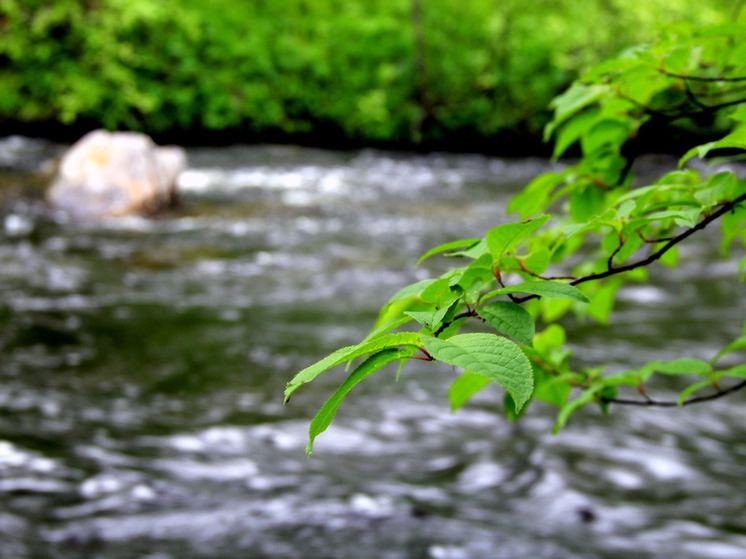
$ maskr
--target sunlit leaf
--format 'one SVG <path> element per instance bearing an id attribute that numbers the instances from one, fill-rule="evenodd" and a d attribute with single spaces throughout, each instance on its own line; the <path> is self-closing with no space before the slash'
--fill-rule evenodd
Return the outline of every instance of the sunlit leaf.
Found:
<path id="1" fill-rule="evenodd" d="M 607 86 L 598 84 L 596 85 L 588 85 L 577 82 L 566 91 L 554 99 L 550 105 L 555 111 L 553 120 L 545 129 L 545 139 L 548 139 L 556 128 L 572 115 L 599 100 L 607 94 L 608 90 Z"/>
<path id="2" fill-rule="evenodd" d="M 446 340 L 427 336 L 421 337 L 425 348 L 435 359 L 486 377 L 500 385 L 510 393 L 516 403 L 516 407 L 519 411 L 530 398 L 533 388 L 533 371 L 527 357 L 514 342 L 492 334 L 475 333 L 456 335 Z"/>
<path id="3" fill-rule="evenodd" d="M 390 332 L 398 328 L 411 321 L 411 318 L 407 316 L 403 316 L 389 321 L 375 328 L 365 337 L 363 341 L 368 341 L 374 339 Z"/>
<path id="4" fill-rule="evenodd" d="M 746 379 L 746 364 L 742 364 L 717 372 L 717 378 L 727 377 L 731 377 L 743 379 Z"/>
<path id="5" fill-rule="evenodd" d="M 391 303 L 408 297 L 419 296 L 429 286 L 437 280 L 433 279 L 427 279 L 425 280 L 419 281 L 404 288 L 397 292 L 389 301 Z"/>
<path id="6" fill-rule="evenodd" d="M 473 373 L 467 371 L 458 376 L 449 388 L 448 397 L 452 411 L 456 411 L 462 407 L 470 398 L 492 382 L 490 378 L 479 374 Z"/>
<path id="7" fill-rule="evenodd" d="M 418 265 L 430 257 L 443 252 L 452 251 L 459 249 L 467 249 L 473 246 L 481 240 L 479 239 L 465 239 L 463 240 L 453 241 L 436 246 L 425 253 L 417 262 Z"/>
<path id="8" fill-rule="evenodd" d="M 584 391 L 576 398 L 568 402 L 563 406 L 558 414 L 553 431 L 555 433 L 565 426 L 571 415 L 586 405 L 595 401 L 597 397 L 597 395 L 604 387 L 600 385 L 596 385 Z"/>
<path id="9" fill-rule="evenodd" d="M 537 295 L 543 297 L 552 298 L 567 299 L 587 304 L 588 300 L 582 292 L 575 287 L 558 281 L 542 280 L 537 281 L 530 281 L 510 286 L 495 290 L 483 296 L 483 300 L 499 295 L 503 295 L 520 293 Z"/>
<path id="10" fill-rule="evenodd" d="M 628 123 L 617 119 L 604 119 L 597 122 L 581 139 L 581 145 L 584 153 L 591 154 L 600 149 L 607 149 L 610 147 L 617 149 L 625 142 L 629 135 L 630 131 Z"/>
<path id="11" fill-rule="evenodd" d="M 528 346 L 532 346 L 535 330 L 535 324 L 531 315 L 522 307 L 515 303 L 507 301 L 498 301 L 486 305 L 478 310 L 479 315 L 498 331 L 511 337 L 519 343 Z"/>
<path id="12" fill-rule="evenodd" d="M 550 216 L 544 215 L 537 218 L 523 222 L 503 224 L 490 230 L 485 237 L 486 242 L 490 252 L 496 260 L 500 260 L 504 253 L 516 247 L 518 243 L 530 235 L 545 224 L 549 220 Z"/>
<path id="13" fill-rule="evenodd" d="M 708 375 L 711 371 L 711 367 L 709 363 L 698 359 L 684 358 L 663 362 L 655 362 L 650 365 L 657 372 L 669 375 L 684 375 L 688 374 L 695 375 Z"/>
<path id="14" fill-rule="evenodd" d="M 521 192 L 514 196 L 508 205 L 507 211 L 510 213 L 518 212 L 521 219 L 525 219 L 546 208 L 548 198 L 555 189 L 565 181 L 566 174 L 558 172 L 550 172 L 539 176 L 530 182 Z"/>
<path id="15" fill-rule="evenodd" d="M 677 400 L 678 405 L 683 405 L 692 395 L 701 390 L 708 388 L 712 389 L 712 384 L 711 380 L 701 381 L 702 382 L 695 383 L 689 386 L 681 392 Z"/>
<path id="16" fill-rule="evenodd" d="M 573 144 L 579 140 L 583 134 L 591 128 L 598 118 L 599 109 L 589 109 L 564 122 L 556 134 L 555 143 L 555 147 L 553 151 L 553 158 L 557 159 Z"/>
<path id="17" fill-rule="evenodd" d="M 746 349 L 746 336 L 741 336 L 729 344 L 717 354 L 715 356 L 709 363 L 715 363 L 727 354 Z"/>
<path id="18" fill-rule="evenodd" d="M 358 366 L 327 401 L 311 422 L 309 429 L 309 441 L 306 448 L 306 454 L 310 456 L 313 450 L 314 441 L 317 436 L 326 430 L 331 423 L 341 403 L 347 394 L 358 384 L 367 377 L 390 363 L 410 357 L 414 351 L 414 347 L 404 349 L 385 349 L 369 357 Z"/>
<path id="19" fill-rule="evenodd" d="M 739 149 L 746 150 L 746 126 L 742 125 L 736 128 L 729 134 L 719 140 L 703 144 L 695 147 L 686 152 L 679 162 L 679 166 L 683 166 L 684 163 L 696 155 L 700 158 L 706 157 L 713 149 Z"/>
<path id="20" fill-rule="evenodd" d="M 340 364 L 364 355 L 386 349 L 402 346 L 419 346 L 421 342 L 420 334 L 412 332 L 402 332 L 384 336 L 355 345 L 342 348 L 299 372 L 287 385 L 285 391 L 285 403 L 293 392 L 303 384 L 311 381 L 320 374 Z"/>

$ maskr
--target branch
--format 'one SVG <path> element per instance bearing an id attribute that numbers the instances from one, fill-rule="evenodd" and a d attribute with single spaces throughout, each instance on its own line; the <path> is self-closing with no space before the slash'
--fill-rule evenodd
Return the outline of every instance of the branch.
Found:
<path id="1" fill-rule="evenodd" d="M 709 110 L 710 107 L 698 99 L 692 90 L 688 81 L 684 83 L 685 88 L 685 92 L 687 97 L 695 106 L 699 107 L 704 110 Z"/>
<path id="2" fill-rule="evenodd" d="M 435 337 L 438 337 L 445 329 L 458 320 L 462 319 L 475 317 L 479 317 L 478 313 L 474 309 L 470 309 L 459 314 L 454 316 L 450 321 L 443 322 L 439 328 L 433 333 Z"/>
<path id="3" fill-rule="evenodd" d="M 724 204 L 717 210 L 704 219 L 695 226 L 672 238 L 661 248 L 644 259 L 619 267 L 609 267 L 606 271 L 581 277 L 575 280 L 570 282 L 570 285 L 578 285 L 590 281 L 597 280 L 633 270 L 640 267 L 646 266 L 660 259 L 666 252 L 685 239 L 697 232 L 704 229 L 708 225 L 733 209 L 742 202 L 746 201 L 746 192 L 732 201 Z"/>
<path id="4" fill-rule="evenodd" d="M 623 405 L 650 407 L 677 407 L 710 401 L 717 399 L 740 390 L 746 387 L 746 380 L 745 380 L 727 389 L 718 391 L 712 394 L 705 396 L 696 397 L 688 399 L 681 403 L 674 401 L 663 401 L 651 399 L 641 400 L 610 398 L 601 398 L 601 402 Z"/>
<path id="5" fill-rule="evenodd" d="M 740 77 L 726 77 L 720 76 L 710 77 L 679 74 L 661 69 L 657 70 L 665 76 L 675 78 L 692 81 L 709 82 L 746 82 L 746 76 Z"/>
<path id="6" fill-rule="evenodd" d="M 649 265 L 658 260 L 670 249 L 696 232 L 704 229 L 708 225 L 733 209 L 742 202 L 746 201 L 746 192 L 732 201 L 725 203 L 717 210 L 704 219 L 695 226 L 672 238 L 661 248 L 644 259 L 623 266 L 615 267 L 610 266 L 611 258 L 609 264 L 605 271 L 577 278 L 569 282 L 569 285 L 578 285 L 589 281 L 593 281 L 603 279 Z M 511 299 L 515 302 L 520 304 L 530 300 L 540 298 L 539 295 L 532 294 L 527 296 Z M 619 246 L 616 251 L 612 254 L 612 258 L 620 248 Z"/>
<path id="7" fill-rule="evenodd" d="M 690 90 L 687 96 L 689 102 L 699 108 L 699 110 L 684 110 L 685 103 L 667 108 L 668 113 L 661 110 L 657 110 L 618 92 L 616 93 L 620 98 L 630 102 L 636 106 L 643 113 L 666 121 L 671 122 L 684 118 L 688 118 L 696 116 L 715 112 L 721 109 L 736 105 L 746 103 L 746 98 L 741 98 L 713 105 L 707 105 L 696 99 Z"/>

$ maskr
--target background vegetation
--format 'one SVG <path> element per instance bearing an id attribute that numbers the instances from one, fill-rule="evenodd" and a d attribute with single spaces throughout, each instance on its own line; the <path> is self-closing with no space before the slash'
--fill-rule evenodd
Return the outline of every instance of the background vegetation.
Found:
<path id="1" fill-rule="evenodd" d="M 658 25 L 681 19 L 704 24 L 729 19 L 733 2 L 685 0 L 593 0 L 588 2 L 495 0 L 287 0 L 279 2 L 272 0 L 0 0 L 0 122 L 6 131 L 33 131 L 44 134 L 76 134 L 88 128 L 132 129 L 198 143 L 240 139 L 244 141 L 293 139 L 308 142 L 420 144 L 507 152 L 506 140 L 524 150 L 519 138 L 534 142 L 547 119 L 546 104 L 586 67 L 650 36 Z M 499 137 L 503 142 L 484 142 Z"/>

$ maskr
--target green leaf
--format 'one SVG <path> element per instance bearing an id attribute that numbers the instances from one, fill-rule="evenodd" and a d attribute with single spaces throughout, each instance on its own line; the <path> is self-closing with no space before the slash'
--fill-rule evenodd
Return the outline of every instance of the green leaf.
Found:
<path id="1" fill-rule="evenodd" d="M 538 351 L 544 353 L 548 352 L 554 349 L 560 348 L 566 343 L 566 333 L 563 327 L 558 324 L 549 324 L 547 328 L 536 335 L 534 339 L 534 348 Z"/>
<path id="2" fill-rule="evenodd" d="M 602 148 L 607 149 L 610 145 L 617 149 L 625 142 L 630 132 L 630 128 L 627 122 L 617 119 L 603 119 L 598 122 L 582 137 L 581 142 L 582 149 L 585 154 L 591 154 Z"/>
<path id="3" fill-rule="evenodd" d="M 589 316 L 601 323 L 606 324 L 615 302 L 615 296 L 617 291 L 623 283 L 620 279 L 612 279 L 601 284 L 598 288 L 594 290 L 590 297 L 590 303 L 588 306 L 588 312 Z"/>
<path id="4" fill-rule="evenodd" d="M 547 248 L 542 247 L 533 251 L 523 259 L 523 266 L 532 273 L 538 275 L 543 273 L 547 270 L 552 258 L 552 252 Z"/>
<path id="5" fill-rule="evenodd" d="M 401 332 L 388 335 L 355 345 L 342 348 L 338 350 L 321 360 L 299 372 L 287 385 L 285 391 L 285 402 L 287 402 L 292 393 L 303 384 L 311 381 L 325 371 L 345 362 L 367 354 L 386 349 L 402 346 L 412 346 L 419 347 L 421 343 L 420 333 L 408 332 Z"/>
<path id="6" fill-rule="evenodd" d="M 725 370 L 718 371 L 717 378 L 726 377 L 733 377 L 742 379 L 746 379 L 746 364 L 741 364 Z"/>
<path id="7" fill-rule="evenodd" d="M 469 249 L 478 243 L 481 239 L 465 239 L 463 240 L 453 241 L 436 246 L 428 251 L 418 260 L 417 265 L 434 255 L 444 252 L 459 249 Z"/>
<path id="8" fill-rule="evenodd" d="M 514 400 L 506 393 L 504 397 L 503 405 L 504 407 L 504 412 L 506 416 L 510 422 L 514 422 L 518 420 L 525 413 L 529 406 L 524 406 L 520 409 L 516 408 Z"/>
<path id="9" fill-rule="evenodd" d="M 525 293 L 550 298 L 567 299 L 587 304 L 588 300 L 576 287 L 558 281 L 548 280 L 539 280 L 537 281 L 530 281 L 515 285 L 502 288 L 485 294 L 481 299 L 484 300 L 495 296 L 519 293 Z"/>
<path id="10" fill-rule="evenodd" d="M 460 251 L 449 254 L 449 256 L 461 256 L 474 259 L 475 260 L 488 253 L 486 242 L 482 238 L 481 240 L 469 248 L 463 251 Z"/>
<path id="11" fill-rule="evenodd" d="M 565 181 L 566 177 L 566 173 L 550 172 L 541 175 L 531 181 L 521 192 L 514 196 L 508 205 L 507 210 L 508 213 L 518 212 L 521 219 L 525 219 L 544 208 L 547 204 L 547 200 L 554 189 Z"/>
<path id="12" fill-rule="evenodd" d="M 404 314 L 410 317 L 424 327 L 432 331 L 437 325 L 433 322 L 434 312 L 432 311 L 405 311 Z"/>
<path id="13" fill-rule="evenodd" d="M 709 152 L 715 149 L 739 149 L 746 150 L 746 126 L 742 125 L 737 127 L 730 133 L 719 140 L 703 144 L 690 149 L 681 159 L 679 163 L 680 167 L 693 156 L 696 155 L 700 158 L 704 158 Z"/>
<path id="14" fill-rule="evenodd" d="M 714 143 L 713 149 L 718 149 L 733 148 L 746 150 L 746 126 L 742 125 L 738 125 L 733 131 Z"/>
<path id="15" fill-rule="evenodd" d="M 492 381 L 487 377 L 479 374 L 473 373 L 467 371 L 461 374 L 451 385 L 448 394 L 448 399 L 451 404 L 451 408 L 454 412 L 461 408 L 471 397 L 488 385 Z"/>
<path id="16" fill-rule="evenodd" d="M 392 362 L 410 357 L 416 351 L 412 348 L 400 349 L 386 349 L 370 356 L 353 371 L 343 383 L 328 400 L 312 420 L 309 429 L 309 441 L 306 448 L 306 453 L 309 457 L 312 453 L 314 440 L 320 434 L 326 430 L 331 423 L 342 401 L 351 389 L 367 377 Z"/>
<path id="17" fill-rule="evenodd" d="M 571 193 L 569 197 L 571 212 L 571 216 L 575 222 L 584 224 L 595 217 L 597 217 L 606 209 L 605 200 L 606 196 L 603 190 L 588 184 L 586 187 L 576 189 Z"/>
<path id="18" fill-rule="evenodd" d="M 400 316 L 376 327 L 364 338 L 363 342 L 371 340 L 379 337 L 390 332 L 411 321 L 411 317 L 407 316 Z"/>
<path id="19" fill-rule="evenodd" d="M 559 412 L 553 431 L 556 434 L 567 422 L 571 415 L 582 407 L 596 400 L 597 394 L 605 387 L 600 385 L 596 385 L 584 391 L 576 398 L 566 403 Z"/>
<path id="20" fill-rule="evenodd" d="M 566 299 L 552 299 L 545 297 L 541 299 L 539 306 L 542 320 L 546 323 L 550 323 L 556 321 L 572 309 L 573 301 Z"/>
<path id="21" fill-rule="evenodd" d="M 391 303 L 409 297 L 418 296 L 422 294 L 422 292 L 437 280 L 433 279 L 426 279 L 407 286 L 396 293 L 388 302 Z"/>
<path id="22" fill-rule="evenodd" d="M 599 109 L 589 109 L 579 114 L 562 125 L 556 135 L 555 143 L 555 147 L 552 155 L 553 159 L 557 159 L 574 143 L 591 128 L 598 118 Z"/>
<path id="23" fill-rule="evenodd" d="M 682 358 L 665 362 L 656 362 L 649 364 L 656 372 L 671 375 L 681 375 L 690 374 L 703 376 L 709 374 L 712 370 L 710 364 L 704 361 L 697 359 Z"/>
<path id="24" fill-rule="evenodd" d="M 467 371 L 485 376 L 500 385 L 510 393 L 516 405 L 516 409 L 520 410 L 530 398 L 533 388 L 533 371 L 527 357 L 514 342 L 492 334 L 475 333 L 457 335 L 445 340 L 433 337 L 423 336 L 422 341 L 427 351 L 438 360 L 462 368 Z"/>
<path id="25" fill-rule="evenodd" d="M 488 255 L 484 255 L 480 260 L 476 261 L 465 270 L 458 282 L 458 286 L 463 290 L 463 301 L 475 304 L 483 290 L 493 285 L 495 280 L 492 268 L 492 258 Z M 486 266 L 480 265 L 484 259 Z"/>
<path id="26" fill-rule="evenodd" d="M 740 205 L 721 217 L 721 228 L 722 238 L 720 250 L 724 257 L 728 257 L 730 253 L 730 246 L 737 238 L 742 237 L 746 241 L 746 209 Z"/>
<path id="27" fill-rule="evenodd" d="M 565 236 L 566 239 L 569 239 L 575 235 L 584 231 L 604 224 L 609 220 L 614 218 L 616 213 L 612 208 L 600 215 L 596 215 L 591 219 L 584 223 L 580 223 L 563 225 L 560 229 Z"/>
<path id="28" fill-rule="evenodd" d="M 696 392 L 705 388 L 712 388 L 712 380 L 706 380 L 696 383 L 692 384 L 682 391 L 677 400 L 679 406 L 683 405 L 690 396 Z"/>
<path id="29" fill-rule="evenodd" d="M 715 147 L 716 142 L 712 141 L 714 142 L 710 142 L 696 146 L 690 149 L 680 158 L 679 163 L 680 168 L 690 159 L 695 156 L 699 157 L 701 159 L 705 157 L 709 151 Z"/>
<path id="30" fill-rule="evenodd" d="M 571 116 L 586 107 L 596 102 L 606 95 L 608 91 L 608 87 L 604 85 L 587 85 L 576 81 L 571 87 L 562 94 L 558 96 L 551 102 L 550 106 L 555 109 L 554 118 L 547 126 L 544 133 L 545 139 L 548 139 L 556 128 Z"/>
<path id="31" fill-rule="evenodd" d="M 659 221 L 667 219 L 673 219 L 676 224 L 682 226 L 691 228 L 695 226 L 699 219 L 702 209 L 698 207 L 685 210 L 673 210 L 654 212 L 646 217 L 645 220 L 650 221 Z"/>
<path id="32" fill-rule="evenodd" d="M 519 305 L 515 303 L 507 301 L 498 301 L 489 304 L 478 310 L 478 314 L 494 328 L 498 331 L 511 337 L 519 343 L 528 346 L 532 345 L 535 332 L 535 325 L 534 320 L 528 311 Z"/>
<path id="33" fill-rule="evenodd" d="M 569 375 L 556 375 L 547 373 L 538 366 L 534 368 L 534 377 L 536 385 L 533 396 L 536 400 L 548 403 L 556 406 L 560 408 L 564 406 L 571 391 L 572 386 L 568 380 Z"/>
<path id="34" fill-rule="evenodd" d="M 404 314 L 409 316 L 426 328 L 432 331 L 437 329 L 449 313 L 458 306 L 459 302 L 458 299 L 449 305 L 435 311 L 406 311 Z"/>
<path id="35" fill-rule="evenodd" d="M 420 298 L 425 302 L 430 303 L 439 308 L 450 305 L 455 300 L 459 298 L 462 294 L 461 288 L 457 286 L 452 286 L 450 281 L 446 276 L 432 283 L 420 294 Z"/>
<path id="36" fill-rule="evenodd" d="M 738 179 L 732 171 L 718 173 L 707 180 L 707 187 L 696 192 L 694 196 L 704 207 L 711 207 L 727 199 L 734 190 Z"/>
<path id="37" fill-rule="evenodd" d="M 602 378 L 599 385 L 606 387 L 611 386 L 613 387 L 622 385 L 635 386 L 639 386 L 646 382 L 653 374 L 653 369 L 649 364 L 640 368 L 622 371 L 608 375 Z"/>
<path id="38" fill-rule="evenodd" d="M 550 219 L 550 215 L 543 215 L 534 219 L 518 223 L 510 223 L 501 225 L 492 229 L 486 234 L 485 239 L 490 253 L 497 262 L 502 257 L 504 253 L 514 248 L 522 240 L 530 235 L 542 226 Z"/>
<path id="39" fill-rule="evenodd" d="M 746 349 L 746 336 L 741 336 L 732 342 L 717 354 L 710 362 L 710 363 L 714 364 L 724 356 L 730 353 L 741 350 Z"/>

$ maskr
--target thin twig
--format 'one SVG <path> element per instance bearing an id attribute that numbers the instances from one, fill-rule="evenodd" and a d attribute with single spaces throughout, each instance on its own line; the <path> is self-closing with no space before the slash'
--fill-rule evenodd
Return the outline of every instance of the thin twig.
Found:
<path id="1" fill-rule="evenodd" d="M 746 81 L 746 76 L 741 77 L 737 76 L 735 77 L 713 76 L 709 77 L 703 76 L 697 76 L 680 74 L 660 69 L 658 71 L 665 76 L 675 78 L 692 81 L 709 82 L 742 82 Z"/>
<path id="2" fill-rule="evenodd" d="M 698 231 L 702 230 L 708 225 L 723 215 L 734 209 L 740 203 L 746 201 L 746 192 L 732 201 L 724 204 L 714 212 L 705 218 L 695 226 L 674 237 L 658 250 L 647 257 L 638 261 L 622 266 L 616 267 L 608 266 L 605 271 L 583 276 L 569 282 L 569 284 L 574 286 L 591 281 L 603 279 L 649 265 L 658 260 L 669 250 L 679 243 Z M 540 295 L 533 294 L 518 298 L 514 302 L 521 303 L 534 299 L 540 298 Z"/>
<path id="3" fill-rule="evenodd" d="M 641 232 L 639 228 L 634 230 L 640 238 L 644 243 L 654 244 L 658 244 L 663 242 L 667 242 L 673 240 L 676 236 L 665 237 L 654 239 L 649 239 L 644 236 Z"/>
<path id="4" fill-rule="evenodd" d="M 717 399 L 740 390 L 746 387 L 746 379 L 737 384 L 724 390 L 721 390 L 709 395 L 691 398 L 680 403 L 677 401 L 665 401 L 650 399 L 640 400 L 617 398 L 601 398 L 601 402 L 623 405 L 650 407 L 676 407 L 683 406 L 710 401 Z"/>
<path id="5" fill-rule="evenodd" d="M 614 258 L 619 252 L 623 246 L 624 242 L 621 232 L 619 235 L 619 244 L 616 249 L 612 252 L 607 261 L 607 269 L 612 269 L 613 267 L 613 260 Z"/>

